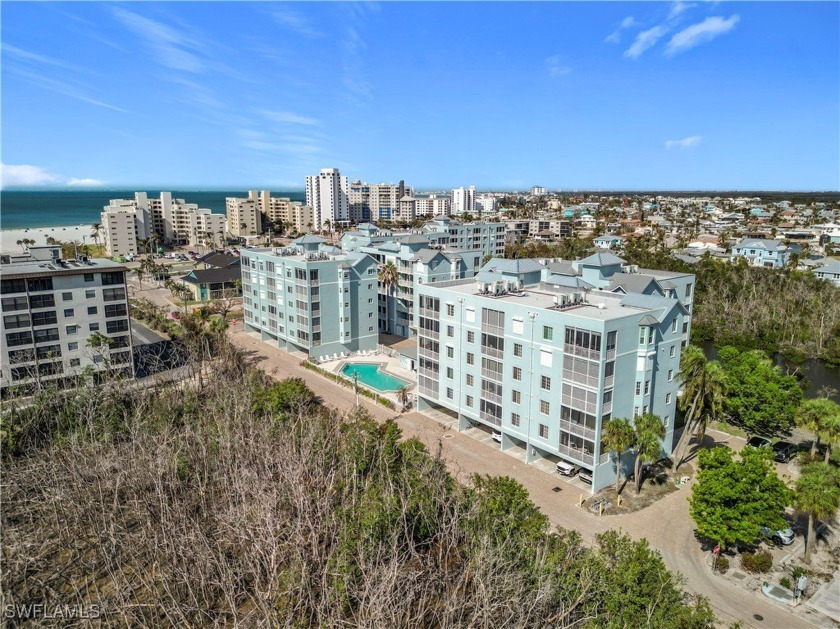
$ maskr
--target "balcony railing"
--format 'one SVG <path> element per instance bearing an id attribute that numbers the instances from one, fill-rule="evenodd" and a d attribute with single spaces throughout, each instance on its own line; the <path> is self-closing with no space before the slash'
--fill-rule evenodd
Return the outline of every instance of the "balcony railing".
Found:
<path id="1" fill-rule="evenodd" d="M 440 313 L 436 311 L 425 308 L 419 308 L 419 312 L 420 316 L 423 316 L 432 319 L 440 319 Z"/>
<path id="2" fill-rule="evenodd" d="M 600 351 L 581 347 L 571 344 L 564 344 L 564 352 L 567 354 L 581 357 L 596 361 L 600 360 Z"/>
<path id="3" fill-rule="evenodd" d="M 503 382 L 503 377 L 502 373 L 494 371 L 489 370 L 482 368 L 481 371 L 481 377 L 491 380 L 495 382 Z"/>
<path id="4" fill-rule="evenodd" d="M 585 464 L 594 465 L 594 455 L 579 449 L 563 445 L 558 445 L 557 450 L 561 455 Z"/>
<path id="5" fill-rule="evenodd" d="M 597 406 L 597 404 L 584 402 L 569 395 L 562 395 L 562 404 L 576 410 L 582 411 L 590 415 L 595 415 Z"/>
<path id="6" fill-rule="evenodd" d="M 482 390 L 481 397 L 486 400 L 500 405 L 502 404 L 502 396 L 498 394 L 491 392 L 487 390 Z"/>
<path id="7" fill-rule="evenodd" d="M 593 388 L 598 388 L 599 384 L 599 378 L 585 375 L 564 368 L 563 373 L 563 377 L 564 381 L 571 382 Z"/>
<path id="8" fill-rule="evenodd" d="M 590 441 L 595 441 L 595 430 L 587 427 L 584 425 L 573 422 L 561 420 L 559 425 L 560 429 L 574 435 L 582 437 Z"/>
<path id="9" fill-rule="evenodd" d="M 501 418 L 495 416 L 485 411 L 481 411 L 479 415 L 481 420 L 491 424 L 495 426 L 501 426 Z"/>
<path id="10" fill-rule="evenodd" d="M 504 358 L 504 354 L 503 350 L 484 345 L 482 345 L 481 350 L 484 355 L 500 359 Z"/>

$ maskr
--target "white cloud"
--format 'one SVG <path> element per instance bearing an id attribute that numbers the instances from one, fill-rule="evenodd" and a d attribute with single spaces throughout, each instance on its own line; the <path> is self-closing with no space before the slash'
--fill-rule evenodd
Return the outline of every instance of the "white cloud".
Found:
<path id="1" fill-rule="evenodd" d="M 572 68 L 562 63 L 562 59 L 560 55 L 555 55 L 545 59 L 545 65 L 551 77 L 556 78 L 567 75 L 572 72 Z"/>
<path id="2" fill-rule="evenodd" d="M 703 138 L 698 135 L 691 136 L 678 140 L 669 140 L 665 142 L 665 147 L 667 150 L 678 149 L 687 149 L 692 148 L 700 144 Z"/>
<path id="3" fill-rule="evenodd" d="M 606 43 L 620 43 L 621 35 L 621 31 L 638 25 L 638 23 L 633 16 L 628 16 L 622 20 L 617 29 L 605 38 Z"/>
<path id="4" fill-rule="evenodd" d="M 665 51 L 666 55 L 671 56 L 688 50 L 698 45 L 712 40 L 732 30 L 740 19 L 738 15 L 733 15 L 727 19 L 717 16 L 707 18 L 702 22 L 690 26 L 675 34 L 668 43 Z"/>
<path id="5" fill-rule="evenodd" d="M 321 124 L 318 119 L 286 111 L 262 111 L 263 115 L 276 122 L 310 126 L 318 126 Z"/>
<path id="6" fill-rule="evenodd" d="M 27 186 L 51 184 L 60 182 L 62 178 L 38 166 L 23 164 L 8 164 L 2 163 L 2 185 L 4 188 L 10 186 Z"/>
<path id="7" fill-rule="evenodd" d="M 275 21 L 281 25 L 287 27 L 301 35 L 307 37 L 319 37 L 323 35 L 321 32 L 314 28 L 304 16 L 288 7 L 283 7 L 279 8 L 275 8 L 270 12 Z"/>
<path id="8" fill-rule="evenodd" d="M 139 36 L 153 52 L 159 63 L 172 69 L 195 73 L 204 70 L 204 63 L 195 52 L 200 47 L 187 34 L 176 30 L 167 25 L 121 8 L 117 7 L 112 9 L 115 16 L 125 26 Z"/>
<path id="9" fill-rule="evenodd" d="M 76 70 L 77 68 L 61 60 L 32 52 L 4 43 L 3 42 L 2 47 L 3 52 L 19 60 L 29 62 L 33 61 L 42 64 L 49 65 Z"/>
<path id="10" fill-rule="evenodd" d="M 667 33 L 667 28 L 660 25 L 646 30 L 639 33 L 631 46 L 625 51 L 624 56 L 632 59 L 636 59 L 642 55 L 648 49 L 655 45 L 658 40 Z"/>
<path id="11" fill-rule="evenodd" d="M 669 13 L 668 19 L 674 19 L 687 10 L 692 8 L 696 6 L 696 4 L 678 1 L 673 4 L 671 9 Z"/>
<path id="12" fill-rule="evenodd" d="M 63 185 L 81 187 L 97 187 L 105 184 L 102 180 L 90 178 L 70 178 L 50 172 L 41 167 L 27 164 L 9 164 L 1 163 L 0 168 L 2 172 L 2 187 L 27 186 Z"/>

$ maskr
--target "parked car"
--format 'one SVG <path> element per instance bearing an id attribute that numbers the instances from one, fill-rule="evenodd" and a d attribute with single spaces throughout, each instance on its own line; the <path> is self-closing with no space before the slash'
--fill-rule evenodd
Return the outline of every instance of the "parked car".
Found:
<path id="1" fill-rule="evenodd" d="M 775 544 L 780 546 L 783 545 L 789 545 L 793 543 L 795 535 L 791 528 L 787 528 L 774 531 L 762 526 L 761 530 L 761 534 L 766 538 L 771 540 Z"/>
<path id="2" fill-rule="evenodd" d="M 795 456 L 798 450 L 798 446 L 788 442 L 780 441 L 773 445 L 774 457 L 775 461 L 785 463 Z"/>
<path id="3" fill-rule="evenodd" d="M 592 485 L 592 473 L 589 471 L 584 469 L 579 472 L 578 477 L 581 481 L 587 484 Z"/>
<path id="4" fill-rule="evenodd" d="M 750 446 L 755 448 L 766 447 L 771 447 L 771 441 L 766 438 L 758 436 L 753 436 L 746 442 L 746 446 Z"/>
<path id="5" fill-rule="evenodd" d="M 566 476 L 573 477 L 580 471 L 579 467 L 569 462 L 565 461 L 559 461 L 556 465 L 556 469 L 559 474 Z"/>
<path id="6" fill-rule="evenodd" d="M 502 442 L 502 433 L 498 431 L 493 431 L 492 436 L 493 441 L 500 443 Z"/>

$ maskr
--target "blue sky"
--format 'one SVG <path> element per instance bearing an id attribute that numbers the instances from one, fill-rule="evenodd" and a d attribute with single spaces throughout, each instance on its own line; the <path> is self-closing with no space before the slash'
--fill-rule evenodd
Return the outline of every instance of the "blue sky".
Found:
<path id="1" fill-rule="evenodd" d="M 44 3 L 2 2 L 2 156 L 4 186 L 127 186 L 303 188 L 303 177 L 325 167 L 339 167 L 344 175 L 373 182 L 404 180 L 421 189 L 475 184 L 482 189 L 522 189 L 538 184 L 555 189 L 754 189 L 839 190 L 840 178 L 840 2 L 545 3 Z"/>

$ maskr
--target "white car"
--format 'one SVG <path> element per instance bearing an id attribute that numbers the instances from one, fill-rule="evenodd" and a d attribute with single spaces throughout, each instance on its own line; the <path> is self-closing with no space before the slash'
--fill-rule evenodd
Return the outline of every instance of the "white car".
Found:
<path id="1" fill-rule="evenodd" d="M 579 467 L 573 464 L 566 461 L 559 461 L 556 465 L 556 469 L 559 474 L 566 476 L 573 477 L 580 471 Z"/>
<path id="2" fill-rule="evenodd" d="M 493 431 L 492 436 L 492 438 L 495 442 L 500 443 L 502 442 L 502 433 L 498 431 Z"/>

